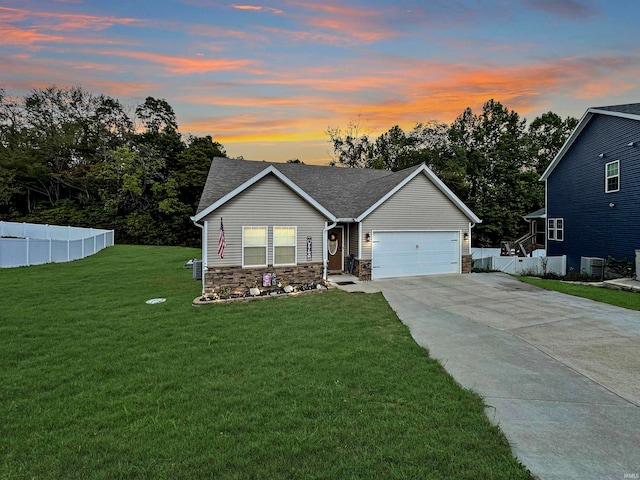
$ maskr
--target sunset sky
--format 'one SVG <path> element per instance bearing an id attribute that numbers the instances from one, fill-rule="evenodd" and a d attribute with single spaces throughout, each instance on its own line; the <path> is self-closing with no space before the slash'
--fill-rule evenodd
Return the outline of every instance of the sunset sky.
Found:
<path id="1" fill-rule="evenodd" d="M 296 157 L 308 163 L 327 163 L 331 149 L 325 131 L 359 119 L 375 137 L 397 124 L 408 131 L 418 122 L 437 120 L 449 123 L 468 106 L 477 111 L 492 97 L 530 120 L 550 109 L 560 115 L 580 117 L 589 106 L 640 102 L 640 0 L 485 0 L 341 1 L 288 0 L 242 3 L 214 0 L 59 0 L 55 1 L 1 0 L 0 5 L 0 86 L 10 95 L 24 95 L 34 88 L 80 85 L 90 92 L 110 95 L 133 107 L 149 96 L 166 99 L 175 111 L 182 134 L 209 135 L 224 145 L 229 155 L 259 160 L 282 161 Z"/>

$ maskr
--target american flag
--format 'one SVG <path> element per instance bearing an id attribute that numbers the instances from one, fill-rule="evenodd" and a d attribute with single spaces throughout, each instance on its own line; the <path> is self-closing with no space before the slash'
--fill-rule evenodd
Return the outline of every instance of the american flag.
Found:
<path id="1" fill-rule="evenodd" d="M 222 218 L 221 219 L 218 243 L 218 254 L 220 258 L 224 258 L 225 240 L 224 230 Z"/>

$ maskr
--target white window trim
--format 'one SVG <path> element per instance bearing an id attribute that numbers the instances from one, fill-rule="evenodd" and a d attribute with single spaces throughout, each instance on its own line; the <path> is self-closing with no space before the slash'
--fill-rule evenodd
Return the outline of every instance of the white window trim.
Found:
<path id="1" fill-rule="evenodd" d="M 297 226 L 291 226 L 282 225 L 278 226 L 272 226 L 272 250 L 273 266 L 293 266 L 297 265 L 297 261 L 298 257 L 297 255 L 298 251 L 297 244 L 298 237 L 297 232 Z M 294 228 L 294 243 L 285 245 L 275 245 L 275 230 L 278 228 Z M 275 253 L 276 247 L 291 247 L 292 245 L 294 248 L 294 263 L 279 264 L 275 263 L 276 261 L 276 257 Z"/>
<path id="2" fill-rule="evenodd" d="M 605 193 L 611 193 L 618 192 L 620 189 L 620 161 L 618 160 L 614 160 L 616 161 L 609 162 L 605 164 Z M 614 178 L 617 177 L 618 181 L 617 180 L 618 188 L 616 189 L 609 190 L 608 185 L 608 181 L 610 178 Z M 618 172 L 617 175 L 608 176 L 608 166 L 613 164 L 617 164 L 618 168 L 617 167 Z"/>
<path id="3" fill-rule="evenodd" d="M 268 266 L 268 226 L 242 226 L 242 268 L 260 268 Z M 262 265 L 245 265 L 245 247 L 244 243 L 245 237 L 245 228 L 265 228 L 265 241 L 264 245 L 265 253 L 265 259 L 266 263 Z M 254 247 L 259 247 L 257 246 L 251 246 Z"/>
<path id="4" fill-rule="evenodd" d="M 557 241 L 561 242 L 564 241 L 564 218 L 549 218 L 547 221 L 547 239 L 551 241 Z M 558 232 L 561 232 L 561 239 L 558 239 Z M 560 221 L 562 227 L 558 227 L 558 221 Z"/>

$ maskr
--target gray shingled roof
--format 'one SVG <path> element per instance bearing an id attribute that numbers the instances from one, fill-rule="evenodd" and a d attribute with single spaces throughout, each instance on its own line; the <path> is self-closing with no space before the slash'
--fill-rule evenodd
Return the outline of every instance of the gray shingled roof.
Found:
<path id="1" fill-rule="evenodd" d="M 635 103 L 631 104 L 626 104 L 609 106 L 595 107 L 593 109 L 615 112 L 628 114 L 635 115 L 640 115 L 640 103 Z"/>
<path id="2" fill-rule="evenodd" d="M 523 217 L 525 219 L 533 219 L 544 218 L 546 215 L 546 207 L 544 207 L 540 209 L 528 214 Z"/>
<path id="3" fill-rule="evenodd" d="M 212 162 L 196 214 L 198 214 L 268 167 L 273 166 L 335 216 L 339 218 L 355 218 L 368 209 L 422 165 L 419 165 L 396 172 L 384 170 L 346 168 L 287 163 L 279 163 L 241 160 L 216 157 Z"/>

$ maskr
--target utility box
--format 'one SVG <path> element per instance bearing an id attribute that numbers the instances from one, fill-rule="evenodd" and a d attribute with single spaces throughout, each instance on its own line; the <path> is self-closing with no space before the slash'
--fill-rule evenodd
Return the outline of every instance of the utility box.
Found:
<path id="1" fill-rule="evenodd" d="M 598 278 L 602 280 L 604 277 L 605 259 L 596 257 L 581 257 L 581 272 L 585 273 L 591 277 Z"/>
<path id="2" fill-rule="evenodd" d="M 193 279 L 196 280 L 202 280 L 202 275 L 203 263 L 201 259 L 194 259 L 193 262 Z"/>

